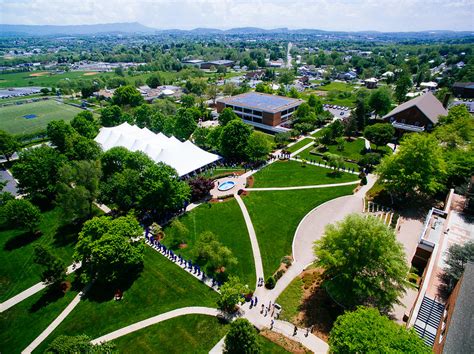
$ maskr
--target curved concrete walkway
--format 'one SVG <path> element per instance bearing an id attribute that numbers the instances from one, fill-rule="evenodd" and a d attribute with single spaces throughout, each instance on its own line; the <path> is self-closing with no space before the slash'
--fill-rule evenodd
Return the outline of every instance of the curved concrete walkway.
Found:
<path id="1" fill-rule="evenodd" d="M 360 179 L 355 181 L 347 182 L 331 184 L 312 185 L 302 186 L 279 187 L 255 188 L 244 188 L 245 191 L 274 191 L 295 190 L 308 189 L 327 188 L 334 187 L 351 185 L 355 185 L 360 183 Z"/>
<path id="2" fill-rule="evenodd" d="M 90 342 L 93 344 L 97 344 L 110 341 L 120 337 L 142 329 L 155 324 L 177 317 L 187 315 L 196 314 L 212 316 L 216 316 L 221 312 L 218 310 L 213 308 L 203 307 L 185 307 L 174 310 L 152 317 L 122 328 L 95 339 Z"/>
<path id="3" fill-rule="evenodd" d="M 264 277 L 263 266 L 262 260 L 259 247 L 257 237 L 250 216 L 246 207 L 243 201 L 240 196 L 236 193 L 234 196 L 242 212 L 250 238 L 252 249 L 255 267 L 256 273 L 256 287 L 258 290 L 258 279 Z"/>

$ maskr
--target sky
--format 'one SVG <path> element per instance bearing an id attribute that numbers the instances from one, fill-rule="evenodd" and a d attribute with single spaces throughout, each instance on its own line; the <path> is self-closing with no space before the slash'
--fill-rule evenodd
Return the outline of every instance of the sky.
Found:
<path id="1" fill-rule="evenodd" d="M 191 29 L 199 27 L 227 29 L 237 27 L 258 27 L 267 29 L 286 27 L 292 29 L 307 28 L 329 30 L 356 31 L 366 30 L 389 31 L 444 30 L 461 30 L 474 31 L 474 0 L 283 0 L 0 0 L 0 23 L 7 24 L 52 25 L 69 25 L 126 22 L 137 22 L 150 27 L 161 29 Z"/>

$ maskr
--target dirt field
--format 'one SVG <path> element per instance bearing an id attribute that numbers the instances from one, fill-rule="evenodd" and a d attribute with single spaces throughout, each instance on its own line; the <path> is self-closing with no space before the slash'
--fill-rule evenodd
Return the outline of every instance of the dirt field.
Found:
<path id="1" fill-rule="evenodd" d="M 28 76 L 32 77 L 38 77 L 45 76 L 51 74 L 48 72 L 41 72 L 37 73 L 33 73 Z"/>
<path id="2" fill-rule="evenodd" d="M 91 76 L 99 74 L 99 72 L 87 72 L 82 76 Z"/>

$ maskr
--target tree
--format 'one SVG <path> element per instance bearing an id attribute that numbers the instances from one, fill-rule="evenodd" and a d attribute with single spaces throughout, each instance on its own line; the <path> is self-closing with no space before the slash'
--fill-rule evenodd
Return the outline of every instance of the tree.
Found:
<path id="1" fill-rule="evenodd" d="M 252 128 L 246 124 L 239 120 L 232 120 L 223 128 L 222 133 L 220 137 L 220 150 L 223 156 L 230 159 L 239 160 L 247 160 L 247 150 L 248 142 L 252 132 Z"/>
<path id="2" fill-rule="evenodd" d="M 96 217 L 84 223 L 83 227 L 79 235 L 78 241 L 75 247 L 74 258 L 77 261 L 81 261 L 85 279 L 89 281 L 93 279 L 103 283 L 119 283 L 126 280 L 140 271 L 143 264 L 144 250 L 145 246 L 142 238 L 143 230 L 136 219 L 132 215 L 128 215 L 114 219 L 104 216 L 100 217 Z"/>
<path id="3" fill-rule="evenodd" d="M 275 134 L 274 139 L 274 141 L 277 147 L 280 148 L 281 148 L 287 145 L 289 142 L 291 138 L 291 136 L 289 132 L 283 132 Z"/>
<path id="4" fill-rule="evenodd" d="M 34 255 L 33 259 L 35 263 L 44 267 L 41 277 L 42 282 L 49 284 L 56 284 L 60 282 L 65 279 L 66 273 L 66 264 L 58 257 L 52 253 L 51 249 L 41 244 L 35 246 L 34 251 Z"/>
<path id="5" fill-rule="evenodd" d="M 239 117 L 234 112 L 231 108 L 227 107 L 228 108 L 224 108 L 219 115 L 218 119 L 219 123 L 221 126 L 225 126 L 230 122 L 233 120 L 239 119 Z"/>
<path id="6" fill-rule="evenodd" d="M 195 249 L 196 262 L 201 266 L 205 267 L 206 271 L 213 274 L 224 272 L 228 267 L 238 264 L 237 260 L 233 255 L 231 250 L 218 241 L 216 235 L 209 231 L 206 231 L 200 234 L 196 242 Z"/>
<path id="7" fill-rule="evenodd" d="M 51 354 L 76 353 L 111 353 L 115 350 L 115 345 L 110 342 L 106 342 L 99 344 L 91 344 L 91 338 L 86 335 L 79 335 L 73 336 L 61 335 L 57 337 L 50 343 L 44 353 Z"/>
<path id="8" fill-rule="evenodd" d="M 412 85 L 412 82 L 409 75 L 407 74 L 402 74 L 398 79 L 396 83 L 395 94 L 395 96 L 399 104 L 403 103 L 406 99 L 406 95 Z"/>
<path id="9" fill-rule="evenodd" d="M 61 167 L 59 172 L 60 178 L 60 183 L 58 189 L 57 202 L 63 210 L 65 218 L 71 221 L 84 219 L 92 215 L 92 211 L 93 203 L 97 197 L 99 192 L 99 183 L 101 175 L 100 165 L 98 161 L 89 161 L 84 160 L 80 161 L 74 161 Z"/>
<path id="10" fill-rule="evenodd" d="M 280 73 L 279 82 L 284 85 L 288 85 L 294 82 L 294 73 L 290 70 L 285 70 Z"/>
<path id="11" fill-rule="evenodd" d="M 220 296 L 217 302 L 220 309 L 224 311 L 231 312 L 235 312 L 237 304 L 244 300 L 244 295 L 248 289 L 242 284 L 237 276 L 229 276 L 228 280 L 220 287 Z"/>
<path id="12" fill-rule="evenodd" d="M 214 188 L 214 180 L 200 176 L 198 176 L 188 181 L 188 183 L 191 189 L 191 201 L 198 201 L 202 200 L 210 195 L 210 191 Z"/>
<path id="13" fill-rule="evenodd" d="M 72 138 L 76 133 L 73 127 L 65 122 L 64 120 L 59 120 L 55 121 L 52 121 L 48 123 L 46 131 L 49 138 L 51 142 L 59 151 L 63 153 L 72 148 Z"/>
<path id="14" fill-rule="evenodd" d="M 10 158 L 18 149 L 20 147 L 18 141 L 10 134 L 3 130 L 0 130 L 0 154 L 1 154 L 8 160 L 6 161 L 10 161 Z"/>
<path id="15" fill-rule="evenodd" d="M 367 123 L 368 118 L 370 115 L 370 108 L 368 102 L 365 98 L 358 98 L 356 101 L 356 106 L 353 112 L 353 116 L 354 116 L 357 122 L 357 126 L 360 131 L 362 131 L 365 127 Z"/>
<path id="16" fill-rule="evenodd" d="M 375 111 L 376 115 L 383 115 L 389 112 L 391 107 L 392 102 L 390 92 L 386 88 L 381 88 L 372 92 L 369 98 L 368 104 L 373 111 Z"/>
<path id="17" fill-rule="evenodd" d="M 65 151 L 65 155 L 71 160 L 97 160 L 101 154 L 102 150 L 100 146 L 97 142 L 93 140 L 77 134 L 74 134 L 71 139 L 71 143 L 69 149 Z"/>
<path id="18" fill-rule="evenodd" d="M 444 188 L 443 182 L 446 174 L 446 164 L 443 158 L 442 149 L 437 141 L 432 135 L 424 134 L 410 134 L 405 136 L 401 142 L 397 153 L 383 158 L 376 171 L 385 187 L 389 192 L 396 196 L 404 197 L 408 195 L 414 196 L 415 194 L 429 196 Z"/>
<path id="19" fill-rule="evenodd" d="M 153 74 L 146 79 L 146 84 L 151 88 L 157 88 L 157 87 L 162 85 L 163 83 L 163 78 L 158 74 Z"/>
<path id="20" fill-rule="evenodd" d="M 189 94 L 187 95 L 182 95 L 180 99 L 181 101 L 182 107 L 189 108 L 190 108 L 195 106 L 195 96 Z"/>
<path id="21" fill-rule="evenodd" d="M 409 269 L 406 263 L 403 247 L 396 239 L 394 230 L 377 218 L 373 217 L 367 217 L 357 214 L 350 214 L 340 222 L 326 226 L 323 237 L 315 243 L 314 249 L 318 265 L 324 268 L 325 281 L 324 286 L 332 298 L 338 303 L 347 308 L 353 308 L 359 305 L 367 305 L 374 306 L 386 313 L 404 292 L 409 283 L 407 277 Z"/>
<path id="22" fill-rule="evenodd" d="M 142 104 L 144 100 L 141 94 L 135 87 L 130 85 L 125 85 L 127 86 L 122 86 L 116 89 L 113 95 L 112 99 L 113 105 L 123 106 L 128 105 L 132 107 L 138 106 Z"/>
<path id="23" fill-rule="evenodd" d="M 116 105 L 111 105 L 113 106 L 106 107 L 101 110 L 101 115 L 100 119 L 101 123 L 104 127 L 111 127 L 119 125 L 125 121 L 125 117 L 122 113 L 122 111 L 120 107 Z"/>
<path id="24" fill-rule="evenodd" d="M 206 89 L 206 94 L 209 99 L 212 99 L 213 103 L 214 105 L 219 91 L 219 89 L 217 85 L 211 84 Z"/>
<path id="25" fill-rule="evenodd" d="M 350 138 L 356 135 L 357 131 L 357 120 L 353 117 L 349 117 L 343 121 L 344 131 L 345 137 L 346 135 L 349 139 Z"/>
<path id="26" fill-rule="evenodd" d="M 41 214 L 39 208 L 34 205 L 29 201 L 25 199 L 13 199 L 6 202 L 4 206 L 1 207 L 1 212 L 2 216 L 5 220 L 8 226 L 12 228 L 25 229 L 32 232 L 37 228 L 40 222 L 41 218 Z"/>
<path id="27" fill-rule="evenodd" d="M 260 345 L 258 341 L 258 335 L 257 331 L 251 323 L 246 319 L 242 318 L 238 318 L 230 324 L 230 328 L 225 338 L 225 344 L 224 353 L 235 354 L 241 354 L 260 353 Z"/>
<path id="28" fill-rule="evenodd" d="M 190 137 L 197 127 L 196 121 L 194 117 L 193 110 L 188 108 L 189 109 L 180 108 L 177 114 L 175 123 L 174 132 L 176 137 L 182 140 L 186 140 Z"/>
<path id="29" fill-rule="evenodd" d="M 65 161 L 64 156 L 60 155 L 55 149 L 45 145 L 22 151 L 18 160 L 12 168 L 13 176 L 19 181 L 18 188 L 20 193 L 28 195 L 31 199 L 41 201 L 49 201 L 53 200 L 56 192 L 59 178 L 59 169 Z"/>
<path id="30" fill-rule="evenodd" d="M 378 123 L 373 125 L 366 127 L 364 131 L 364 137 L 368 140 L 376 145 L 376 149 L 380 146 L 384 146 L 390 142 L 391 142 L 395 133 L 395 128 L 391 124 L 387 123 Z"/>
<path id="31" fill-rule="evenodd" d="M 359 307 L 356 311 L 346 313 L 338 317 L 330 333 L 329 340 L 330 352 L 335 353 L 431 353 L 431 350 L 416 333 L 413 329 L 408 329 L 394 322 L 387 317 L 380 314 L 378 310 L 374 308 Z"/>
<path id="32" fill-rule="evenodd" d="M 266 161 L 268 157 L 272 150 L 272 145 L 268 138 L 265 134 L 261 132 L 253 131 L 250 136 L 248 140 L 248 145 L 246 151 L 248 157 L 250 161 L 255 163 L 262 162 Z"/>
<path id="33" fill-rule="evenodd" d="M 474 241 L 469 241 L 462 245 L 460 244 L 452 244 L 449 248 L 447 252 L 447 256 L 445 262 L 444 273 L 441 278 L 444 284 L 444 289 L 447 293 L 447 294 L 451 293 L 454 288 L 461 277 L 464 271 L 465 267 L 468 262 L 474 262 Z"/>
<path id="34" fill-rule="evenodd" d="M 169 229 L 173 231 L 166 234 L 165 240 L 169 246 L 174 249 L 178 248 L 182 244 L 186 244 L 189 235 L 189 231 L 187 227 L 178 219 L 174 218 L 171 223 Z"/>
<path id="35" fill-rule="evenodd" d="M 93 115 L 90 111 L 82 111 L 74 117 L 71 122 L 71 126 L 82 136 L 91 139 L 95 138 L 98 132 L 98 128 L 95 122 Z"/>
<path id="36" fill-rule="evenodd" d="M 300 97 L 300 95 L 297 89 L 293 86 L 294 87 L 291 87 L 288 93 L 288 96 L 292 98 L 296 98 L 295 99 Z"/>
<path id="37" fill-rule="evenodd" d="M 338 170 L 344 167 L 344 162 L 343 157 L 337 154 L 326 152 L 325 154 L 324 152 L 324 157 L 328 164 L 328 166 L 332 167 L 334 170 Z"/>

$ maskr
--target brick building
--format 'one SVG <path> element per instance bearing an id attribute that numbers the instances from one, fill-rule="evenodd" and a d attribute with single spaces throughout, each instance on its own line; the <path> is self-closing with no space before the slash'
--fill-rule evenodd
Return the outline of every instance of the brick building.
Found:
<path id="1" fill-rule="evenodd" d="M 249 92 L 239 95 L 218 99 L 216 103 L 217 107 L 217 112 L 220 113 L 224 108 L 229 107 L 241 118 L 248 123 L 255 123 L 264 125 L 274 127 L 286 121 L 291 117 L 303 100 L 255 92 Z"/>

